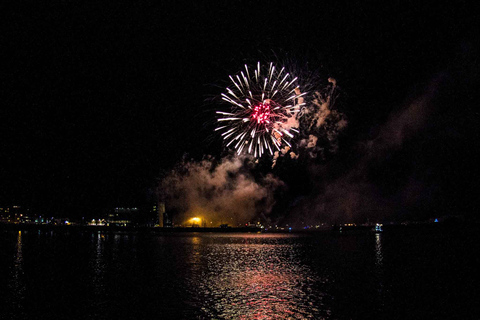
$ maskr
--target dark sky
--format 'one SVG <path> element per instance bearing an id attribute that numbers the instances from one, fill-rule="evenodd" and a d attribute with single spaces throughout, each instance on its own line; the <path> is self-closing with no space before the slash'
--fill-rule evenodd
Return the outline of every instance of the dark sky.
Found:
<path id="1" fill-rule="evenodd" d="M 445 124 L 460 135 L 460 141 L 479 132 L 471 126 L 479 118 L 470 95 L 478 70 L 478 42 L 474 35 L 478 20 L 477 12 L 463 1 L 446 5 L 388 1 L 379 6 L 334 1 L 282 2 L 261 5 L 256 1 L 220 1 L 215 5 L 204 2 L 153 1 L 130 4 L 95 2 L 54 1 L 47 3 L 16 3 L 12 6 L 2 5 L 0 43 L 4 55 L 1 61 L 0 156 L 0 203 L 28 205 L 42 212 L 81 214 L 118 205 L 132 205 L 140 202 L 162 173 L 167 171 L 187 153 L 195 157 L 205 154 L 220 154 L 221 145 L 212 135 L 213 106 L 209 98 L 219 94 L 229 74 L 237 72 L 244 64 L 277 57 L 282 60 L 304 64 L 336 78 L 346 96 L 351 140 L 369 136 L 400 105 L 417 94 L 439 73 L 446 72 L 452 76 L 445 95 L 453 111 L 445 116 L 453 118 Z M 463 158 L 471 155 L 467 149 L 478 147 L 467 140 L 454 152 Z M 464 166 L 451 175 L 468 176 Z"/>

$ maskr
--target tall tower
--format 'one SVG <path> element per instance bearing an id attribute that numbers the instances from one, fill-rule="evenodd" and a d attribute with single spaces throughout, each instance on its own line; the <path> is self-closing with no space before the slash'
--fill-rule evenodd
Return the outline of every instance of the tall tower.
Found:
<path id="1" fill-rule="evenodd" d="M 158 215 L 159 227 L 164 227 L 164 223 L 165 207 L 165 203 L 163 202 L 158 202 L 157 211 L 158 209 Z"/>

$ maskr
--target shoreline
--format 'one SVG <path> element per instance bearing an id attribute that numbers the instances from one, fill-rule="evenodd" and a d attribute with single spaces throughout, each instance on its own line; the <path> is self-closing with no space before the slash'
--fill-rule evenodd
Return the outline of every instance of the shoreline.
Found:
<path id="1" fill-rule="evenodd" d="M 307 234 L 324 233 L 328 232 L 337 234 L 366 233 L 372 232 L 372 226 L 351 226 L 339 228 L 334 226 L 321 228 L 295 229 L 290 230 L 286 229 L 264 229 L 252 227 L 230 227 L 226 228 L 214 227 L 158 227 L 136 226 L 101 226 L 79 225 L 61 225 L 39 224 L 26 224 L 0 223 L 0 230 L 11 231 L 47 231 L 70 232 L 81 232 L 124 233 L 155 234 L 180 233 L 284 233 L 300 233 Z M 383 225 L 383 229 L 382 233 L 399 230 L 432 230 L 437 229 L 442 230 L 479 228 L 480 224 L 476 223 L 420 223 L 416 224 L 395 224 Z"/>

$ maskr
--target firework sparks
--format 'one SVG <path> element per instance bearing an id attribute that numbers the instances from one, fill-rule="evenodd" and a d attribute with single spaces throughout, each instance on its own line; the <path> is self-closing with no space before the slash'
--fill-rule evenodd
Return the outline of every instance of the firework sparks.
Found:
<path id="1" fill-rule="evenodd" d="M 293 132 L 299 132 L 293 127 L 298 126 L 296 119 L 301 107 L 305 105 L 303 97 L 306 93 L 300 93 L 300 89 L 295 85 L 297 80 L 283 68 L 279 70 L 271 63 L 267 66 L 262 66 L 259 61 L 255 69 L 251 71 L 245 64 L 245 70 L 234 76 L 230 75 L 231 86 L 226 88 L 226 92 L 221 94 L 222 99 L 230 106 L 229 112 L 217 111 L 217 120 L 219 124 L 215 131 L 220 131 L 227 147 L 233 146 L 238 154 L 245 153 L 251 154 L 255 157 L 260 157 L 267 152 L 273 155 L 275 149 L 279 150 L 283 144 L 290 145 L 289 140 L 294 137 Z"/>

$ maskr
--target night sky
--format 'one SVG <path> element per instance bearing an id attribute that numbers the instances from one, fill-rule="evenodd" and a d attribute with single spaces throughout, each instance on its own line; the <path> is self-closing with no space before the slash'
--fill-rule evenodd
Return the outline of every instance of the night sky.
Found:
<path id="1" fill-rule="evenodd" d="M 213 132 L 215 99 L 223 90 L 229 74 L 234 74 L 246 63 L 278 61 L 307 67 L 326 79 L 333 76 L 341 89 L 343 109 L 349 120 L 349 127 L 342 137 L 339 152 L 328 166 L 337 181 L 346 172 L 362 166 L 363 178 L 387 195 L 385 199 L 398 206 L 402 199 L 393 200 L 407 186 L 417 185 L 421 197 L 407 210 L 474 215 L 480 207 L 478 185 L 479 110 L 474 94 L 478 89 L 478 12 L 463 1 L 446 5 L 391 1 L 378 6 L 333 1 L 281 2 L 260 5 L 257 1 L 220 1 L 216 4 L 199 2 L 145 2 L 129 4 L 94 2 L 53 1 L 47 5 L 36 3 L 17 3 L 10 7 L 2 5 L 0 43 L 3 53 L 1 61 L 0 154 L 0 203 L 26 205 L 39 212 L 79 216 L 117 206 L 134 206 L 144 202 L 163 176 L 185 157 L 199 159 L 206 154 L 217 156 L 223 152 L 221 141 Z M 386 150 L 381 159 L 369 157 L 359 146 L 389 138 L 389 127 L 408 105 L 425 94 L 434 85 L 426 120 L 396 148 Z M 312 187 L 301 196 L 314 198 L 315 182 Z M 283 179 L 288 181 L 288 173 L 282 172 Z"/>

